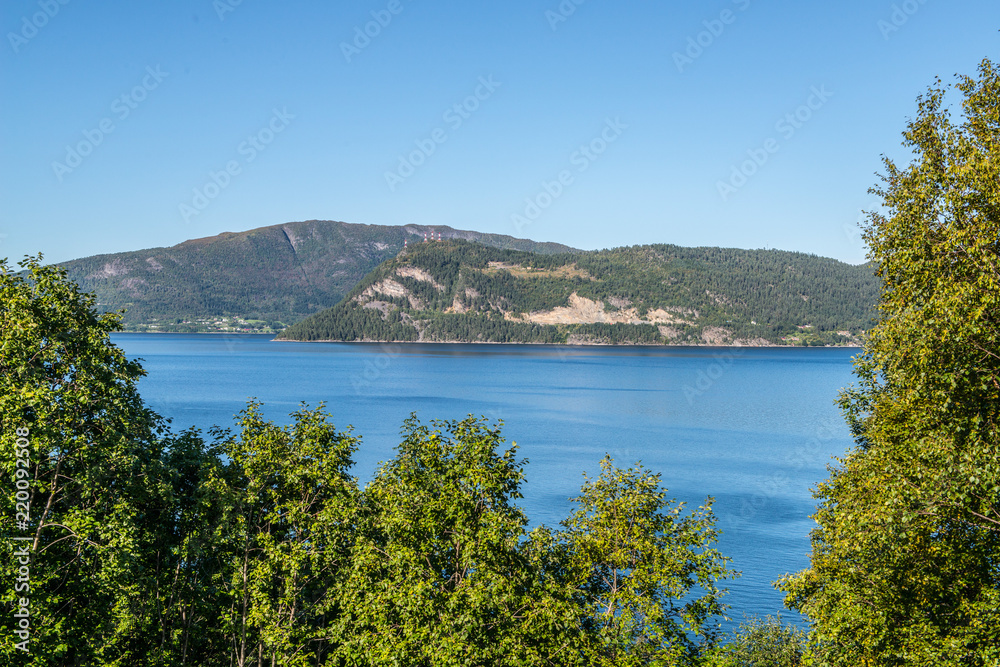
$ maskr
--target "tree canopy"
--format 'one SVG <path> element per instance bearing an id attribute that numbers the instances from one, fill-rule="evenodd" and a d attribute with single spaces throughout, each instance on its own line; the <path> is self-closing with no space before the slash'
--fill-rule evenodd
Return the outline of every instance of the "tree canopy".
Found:
<path id="1" fill-rule="evenodd" d="M 4 586 L 1 599 L 10 612 L 3 615 L 4 637 L 13 637 L 12 615 L 20 599 L 30 599 L 31 644 L 45 647 L 52 664 L 83 664 L 95 661 L 141 656 L 140 648 L 129 643 L 149 580 L 163 519 L 156 512 L 162 479 L 160 461 L 165 443 L 161 435 L 162 420 L 146 408 L 135 386 L 144 371 L 110 343 L 108 335 L 120 324 L 117 314 L 97 315 L 92 296 L 80 293 L 60 269 L 41 266 L 39 257 L 21 262 L 29 276 L 14 276 L 5 263 L 0 268 L 0 454 L 5 492 L 0 495 L 5 537 L 31 538 L 27 543 L 4 539 L 4 549 L 30 544 L 29 588 L 16 589 L 14 583 L 23 563 L 6 552 L 0 565 Z M 5 638 L 0 654 L 11 660 L 20 650 Z M 9 483 L 14 480 L 28 498 L 18 497 Z"/>
<path id="2" fill-rule="evenodd" d="M 871 213 L 865 236 L 883 284 L 878 319 L 856 364 L 859 385 L 844 393 L 841 400 L 857 444 L 816 490 L 820 500 L 810 568 L 782 582 L 789 604 L 813 620 L 814 654 L 833 665 L 996 665 L 1000 659 L 1000 303 L 1000 69 L 984 59 L 976 76 L 960 76 L 952 87 L 938 81 L 918 101 L 918 110 L 904 134 L 904 144 L 915 152 L 913 162 L 901 167 L 886 158 L 883 185 L 872 191 L 882 197 L 885 213 Z M 961 96 L 961 115 L 953 118 L 946 103 L 953 92 Z"/>

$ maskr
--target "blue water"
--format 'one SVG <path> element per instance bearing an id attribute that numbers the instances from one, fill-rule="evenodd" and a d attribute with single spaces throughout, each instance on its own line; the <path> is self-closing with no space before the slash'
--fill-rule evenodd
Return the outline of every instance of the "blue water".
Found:
<path id="1" fill-rule="evenodd" d="M 228 425 L 251 396 L 263 401 L 265 416 L 283 424 L 303 400 L 311 405 L 324 401 L 338 429 L 352 426 L 363 439 L 354 473 L 363 481 L 370 479 L 380 461 L 392 458 L 403 420 L 413 411 L 422 419 L 459 419 L 470 413 L 503 420 L 506 440 L 516 441 L 528 462 L 522 504 L 532 523 L 554 525 L 567 516 L 584 474 L 597 475 L 601 458 L 608 452 L 620 466 L 638 461 L 661 474 L 670 496 L 696 506 L 712 495 L 722 534 L 718 546 L 744 575 L 727 583 L 732 618 L 783 611 L 782 596 L 770 584 L 781 575 L 807 567 L 814 501 L 809 489 L 827 476 L 826 466 L 852 444 L 835 402 L 838 391 L 852 382 L 851 357 L 859 351 L 847 348 L 633 348 L 423 344 L 397 345 L 272 342 L 267 335 L 226 336 L 153 334 L 117 334 L 112 338 L 131 358 L 140 357 L 149 375 L 140 382 L 141 393 L 154 410 L 173 419 L 174 427 Z"/>

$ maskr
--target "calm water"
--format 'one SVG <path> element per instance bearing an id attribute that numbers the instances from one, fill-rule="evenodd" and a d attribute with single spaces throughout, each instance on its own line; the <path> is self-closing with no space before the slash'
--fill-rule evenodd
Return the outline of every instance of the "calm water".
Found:
<path id="1" fill-rule="evenodd" d="M 806 567 L 814 503 L 809 489 L 827 476 L 826 465 L 850 446 L 849 433 L 834 403 L 839 389 L 851 383 L 853 349 L 595 348 L 500 345 L 376 345 L 271 342 L 269 336 L 118 334 L 112 338 L 131 357 L 140 357 L 149 374 L 139 386 L 150 407 L 173 419 L 175 427 L 229 425 L 250 396 L 265 402 L 265 416 L 284 424 L 300 402 L 325 402 L 338 428 L 353 426 L 363 439 L 355 472 L 362 481 L 372 477 L 378 462 L 392 457 L 403 420 L 414 410 L 421 419 L 459 419 L 470 413 L 504 421 L 504 434 L 528 460 L 523 505 L 532 523 L 557 524 L 570 510 L 568 499 L 579 491 L 583 473 L 599 474 L 599 460 L 609 452 L 620 466 L 638 461 L 661 474 L 671 496 L 696 506 L 711 494 L 723 533 L 718 546 L 744 575 L 728 584 L 732 616 L 774 613 L 782 609 L 781 595 L 770 585 L 780 575 Z"/>

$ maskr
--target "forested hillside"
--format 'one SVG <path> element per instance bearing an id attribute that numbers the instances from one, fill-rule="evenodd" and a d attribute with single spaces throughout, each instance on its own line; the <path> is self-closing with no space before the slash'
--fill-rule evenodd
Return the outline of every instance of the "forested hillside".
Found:
<path id="1" fill-rule="evenodd" d="M 421 242 L 426 234 L 471 240 L 487 245 L 542 253 L 573 251 L 567 245 L 542 243 L 500 235 L 458 230 L 445 226 L 382 226 L 306 220 L 188 241 L 172 247 L 87 257 L 62 264 L 68 271 L 69 277 L 87 291 L 96 294 L 99 308 L 106 311 L 124 309 L 125 330 L 184 331 L 219 330 L 225 317 L 227 327 L 275 330 L 336 304 L 368 272 L 403 249 L 404 241 Z"/>
<path id="2" fill-rule="evenodd" d="M 378 267 L 356 286 L 340 304 L 290 327 L 278 337 L 290 340 L 523 342 L 586 344 L 851 344 L 869 325 L 879 286 L 870 266 L 854 266 L 830 259 L 793 252 L 647 245 L 592 252 L 543 255 L 487 247 L 460 241 L 420 243 Z"/>

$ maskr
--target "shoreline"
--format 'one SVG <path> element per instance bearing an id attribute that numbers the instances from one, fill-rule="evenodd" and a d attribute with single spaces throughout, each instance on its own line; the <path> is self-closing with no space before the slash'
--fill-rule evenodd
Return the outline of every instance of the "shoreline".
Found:
<path id="1" fill-rule="evenodd" d="M 842 348 L 863 349 L 863 345 L 834 345 L 812 346 L 780 344 L 755 345 L 739 344 L 675 344 L 635 343 L 618 344 L 614 343 L 559 343 L 525 342 L 469 341 L 391 341 L 369 340 L 344 340 L 328 339 L 307 341 L 292 339 L 275 339 L 269 342 L 286 343 L 327 343 L 350 344 L 379 345 L 527 345 L 547 347 L 607 347 L 660 348 L 785 348 L 819 349 Z"/>
<path id="2" fill-rule="evenodd" d="M 701 344 L 613 343 L 561 343 L 527 342 L 465 341 L 456 340 L 438 341 L 360 340 L 344 340 L 330 339 L 314 340 L 278 339 L 276 333 L 242 332 L 154 332 L 116 331 L 111 334 L 144 335 L 193 335 L 216 336 L 275 336 L 268 342 L 285 343 L 325 343 L 371 345 L 526 345 L 542 347 L 566 347 L 575 348 L 598 347 L 621 348 L 651 348 L 658 349 L 675 348 L 682 349 L 697 348 L 754 349 L 796 348 L 807 349 L 863 349 L 863 345 L 833 345 L 813 346 L 782 344 Z"/>

